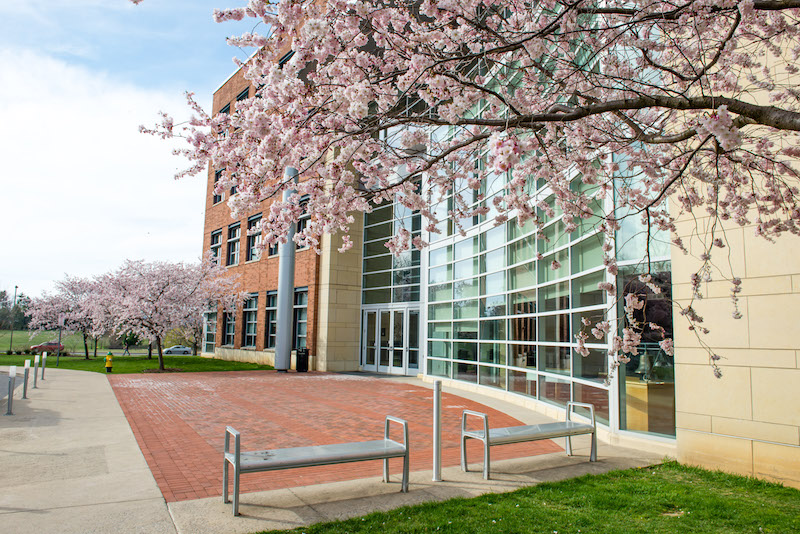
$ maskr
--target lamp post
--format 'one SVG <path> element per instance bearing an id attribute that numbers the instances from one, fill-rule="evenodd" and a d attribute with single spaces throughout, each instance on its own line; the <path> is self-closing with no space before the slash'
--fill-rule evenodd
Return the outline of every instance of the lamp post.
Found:
<path id="1" fill-rule="evenodd" d="M 16 302 L 16 298 L 18 286 L 15 285 L 14 293 L 14 297 L 11 308 L 11 330 L 9 350 L 13 350 L 13 344 L 14 320 L 14 314 L 13 310 L 15 306 Z"/>

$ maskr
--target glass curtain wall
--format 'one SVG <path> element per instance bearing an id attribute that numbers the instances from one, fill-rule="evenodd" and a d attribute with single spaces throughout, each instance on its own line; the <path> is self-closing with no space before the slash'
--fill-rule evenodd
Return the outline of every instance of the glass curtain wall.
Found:
<path id="1" fill-rule="evenodd" d="M 551 218 L 539 213 L 545 224 L 542 237 L 537 237 L 532 221 L 519 226 L 516 220 L 494 227 L 480 216 L 466 222 L 469 226 L 467 237 L 447 237 L 447 232 L 429 237 L 437 240 L 428 252 L 427 333 L 427 374 L 455 379 L 510 391 L 563 407 L 570 400 L 594 403 L 598 420 L 609 424 L 609 388 L 606 384 L 608 340 L 590 338 L 588 358 L 576 353 L 575 335 L 580 331 L 582 317 L 594 320 L 602 316 L 608 303 L 605 292 L 598 289 L 597 284 L 606 280 L 602 248 L 603 238 L 596 230 L 597 219 L 585 219 L 574 233 L 564 235 L 560 213 Z M 505 186 L 505 176 L 496 176 L 478 198 L 490 198 Z M 575 187 L 583 187 L 579 179 Z"/>
<path id="2" fill-rule="evenodd" d="M 384 244 L 403 227 L 415 237 L 420 236 L 421 226 L 420 215 L 398 203 L 391 203 L 375 209 L 370 213 L 365 214 L 364 225 L 364 249 L 362 290 L 362 304 L 384 304 L 406 302 L 418 302 L 420 298 L 419 290 L 420 278 L 420 251 L 413 248 L 402 253 L 398 256 L 393 256 Z"/>

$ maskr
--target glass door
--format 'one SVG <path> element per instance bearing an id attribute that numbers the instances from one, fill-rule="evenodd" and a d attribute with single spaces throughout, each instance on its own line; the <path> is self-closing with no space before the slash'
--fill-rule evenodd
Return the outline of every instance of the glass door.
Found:
<path id="1" fill-rule="evenodd" d="M 417 374 L 419 365 L 419 309 L 392 309 L 364 310 L 362 324 L 362 370 L 390 374 Z"/>
<path id="2" fill-rule="evenodd" d="M 363 341 L 362 352 L 362 363 L 364 370 L 377 372 L 377 350 L 378 352 L 376 331 L 377 327 L 377 311 L 364 311 L 362 339 Z"/>

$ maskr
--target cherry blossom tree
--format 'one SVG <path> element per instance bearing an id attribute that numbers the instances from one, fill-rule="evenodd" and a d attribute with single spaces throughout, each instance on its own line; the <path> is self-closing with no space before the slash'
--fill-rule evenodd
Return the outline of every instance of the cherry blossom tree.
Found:
<path id="1" fill-rule="evenodd" d="M 45 293 L 42 297 L 33 299 L 27 312 L 31 319 L 29 327 L 32 331 L 56 330 L 62 327 L 61 318 L 63 318 L 63 329 L 82 334 L 85 354 L 85 359 L 89 359 L 88 338 L 98 338 L 105 330 L 101 322 L 97 320 L 95 309 L 95 303 L 98 297 L 97 292 L 97 285 L 94 280 L 86 278 L 67 276 L 62 280 L 55 283 L 55 293 L 51 294 Z"/>
<path id="2" fill-rule="evenodd" d="M 216 21 L 251 19 L 263 22 L 264 34 L 250 33 L 228 40 L 233 45 L 258 49 L 243 66 L 259 97 L 237 103 L 235 113 L 210 116 L 188 95 L 195 116 L 189 124 L 177 126 L 167 114 L 151 134 L 186 137 L 190 145 L 183 152 L 193 163 L 187 174 L 224 168 L 218 189 L 238 188 L 229 201 L 235 217 L 256 208 L 261 200 L 274 199 L 264 230 L 263 246 L 285 240 L 286 230 L 301 214 L 300 197 L 308 195 L 309 222 L 296 239 L 318 249 L 323 233 L 342 233 L 342 251 L 353 246 L 348 234 L 356 212 L 367 212 L 380 202 L 394 198 L 423 215 L 427 231 L 436 232 L 444 219 L 458 221 L 479 216 L 541 227 L 548 218 L 561 215 L 567 233 L 590 221 L 605 235 L 606 269 L 616 276 L 615 234 L 626 219 L 638 220 L 649 244 L 655 232 L 673 232 L 678 218 L 707 217 L 711 222 L 697 228 L 702 265 L 691 281 L 699 299 L 701 281 L 709 279 L 711 262 L 726 245 L 723 224 L 755 224 L 757 234 L 771 241 L 786 232 L 800 234 L 797 167 L 800 96 L 796 83 L 800 50 L 800 0 L 539 0 L 411 0 L 252 0 L 244 7 L 215 11 Z M 633 354 L 647 322 L 636 318 L 644 300 L 659 289 L 649 279 L 650 248 L 643 251 L 643 290 L 625 298 L 625 328 L 612 328 L 604 320 L 586 327 L 598 338 L 612 331 L 612 355 L 618 363 Z M 395 253 L 426 242 L 402 229 L 386 244 Z M 694 328 L 702 319 L 689 304 L 681 311 Z M 297 187 L 284 177 L 286 167 L 296 167 L 301 177 Z M 740 280 L 731 278 L 734 307 Z M 619 290 L 608 282 L 603 287 L 616 299 Z M 674 238 L 675 247 L 688 253 L 688 245 Z M 280 195 L 288 188 L 297 189 L 285 202 Z M 414 182 L 422 175 L 426 186 L 420 191 Z M 590 334 L 579 336 L 579 352 Z M 663 349 L 671 352 L 671 340 L 663 339 Z M 451 194 L 451 206 L 441 204 Z"/>
<path id="3" fill-rule="evenodd" d="M 104 313 L 110 318 L 114 331 L 121 334 L 132 332 L 155 343 L 158 351 L 159 369 L 165 370 L 161 343 L 167 333 L 176 328 L 184 328 L 195 323 L 200 315 L 209 309 L 212 303 L 218 303 L 225 307 L 233 307 L 241 298 L 236 277 L 228 275 L 227 270 L 207 259 L 198 264 L 192 264 L 161 262 L 127 261 L 120 269 L 99 278 L 100 299 L 103 303 Z"/>

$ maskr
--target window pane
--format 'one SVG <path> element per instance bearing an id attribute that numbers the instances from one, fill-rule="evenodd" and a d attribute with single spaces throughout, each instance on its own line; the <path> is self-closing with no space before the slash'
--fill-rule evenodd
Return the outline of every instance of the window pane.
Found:
<path id="1" fill-rule="evenodd" d="M 537 367 L 536 361 L 537 347 L 534 345 L 520 345 L 514 344 L 509 346 L 511 356 L 511 360 L 510 364 L 517 367 L 536 369 Z"/>
<path id="2" fill-rule="evenodd" d="M 454 358 L 460 360 L 477 361 L 478 357 L 478 347 L 477 343 L 461 342 L 454 342 Z"/>
<path id="3" fill-rule="evenodd" d="M 537 380 L 538 375 L 536 373 L 511 370 L 509 372 L 509 391 L 526 395 L 536 398 Z"/>
<path id="4" fill-rule="evenodd" d="M 455 282 L 453 285 L 454 289 L 454 299 L 461 299 L 478 296 L 480 287 L 478 279 L 470 279 Z"/>
<path id="5" fill-rule="evenodd" d="M 539 368 L 544 371 L 561 374 L 570 375 L 570 361 L 571 349 L 567 347 L 539 346 Z"/>
<path id="6" fill-rule="evenodd" d="M 564 407 L 570 400 L 570 382 L 566 380 L 545 376 L 540 376 L 539 381 L 540 399 L 553 404 Z"/>
<path id="7" fill-rule="evenodd" d="M 567 343 L 571 341 L 570 333 L 569 314 L 557 314 L 559 315 L 539 316 L 539 340 L 562 343 Z"/>
<path id="8" fill-rule="evenodd" d="M 430 358 L 427 360 L 428 366 L 428 374 L 434 376 L 438 376 L 442 377 L 449 378 L 450 374 L 450 369 L 451 363 L 447 361 L 436 360 Z"/>
<path id="9" fill-rule="evenodd" d="M 519 341 L 534 341 L 537 339 L 536 328 L 536 318 L 532 316 L 514 316 L 509 319 L 510 323 L 510 340 Z"/>
<path id="10" fill-rule="evenodd" d="M 453 318 L 458 319 L 477 318 L 479 314 L 479 299 L 474 299 L 472 300 L 458 300 L 453 303 Z"/>
<path id="11" fill-rule="evenodd" d="M 459 380 L 476 383 L 477 381 L 477 365 L 473 364 L 461 363 L 455 363 L 455 369 L 454 378 Z"/>
<path id="12" fill-rule="evenodd" d="M 572 247 L 572 272 L 576 273 L 603 265 L 602 235 L 598 234 L 588 238 Z"/>
<path id="13" fill-rule="evenodd" d="M 505 315 L 506 312 L 505 307 L 505 295 L 499 295 L 495 296 L 489 297 L 481 300 L 481 317 L 488 317 Z"/>
<path id="14" fill-rule="evenodd" d="M 576 352 L 573 352 L 573 365 L 574 371 L 573 376 L 592 381 L 602 382 L 606 379 L 608 367 L 607 362 L 607 351 L 603 350 L 591 349 L 588 356 L 585 357 Z"/>
<path id="15" fill-rule="evenodd" d="M 606 281 L 605 271 L 599 271 L 573 280 L 572 284 L 573 300 L 574 307 L 580 307 L 605 304 L 606 300 L 606 292 L 598 288 L 598 284 Z"/>
<path id="16" fill-rule="evenodd" d="M 573 383 L 574 401 L 592 404 L 595 410 L 595 416 L 598 421 L 607 424 L 609 423 L 609 392 L 605 390 L 578 383 Z M 589 413 L 587 409 L 584 413 L 587 417 Z"/>
<path id="17" fill-rule="evenodd" d="M 501 365 L 506 365 L 506 348 L 505 344 L 499 343 L 480 343 L 480 361 L 486 363 L 491 363 Z"/>
<path id="18" fill-rule="evenodd" d="M 506 373 L 505 369 L 496 367 L 480 366 L 480 384 L 487 386 L 505 389 L 505 379 Z"/>
<path id="19" fill-rule="evenodd" d="M 539 303 L 541 311 L 557 311 L 569 309 L 569 282 L 562 282 L 552 285 L 543 287 L 539 289 Z"/>

